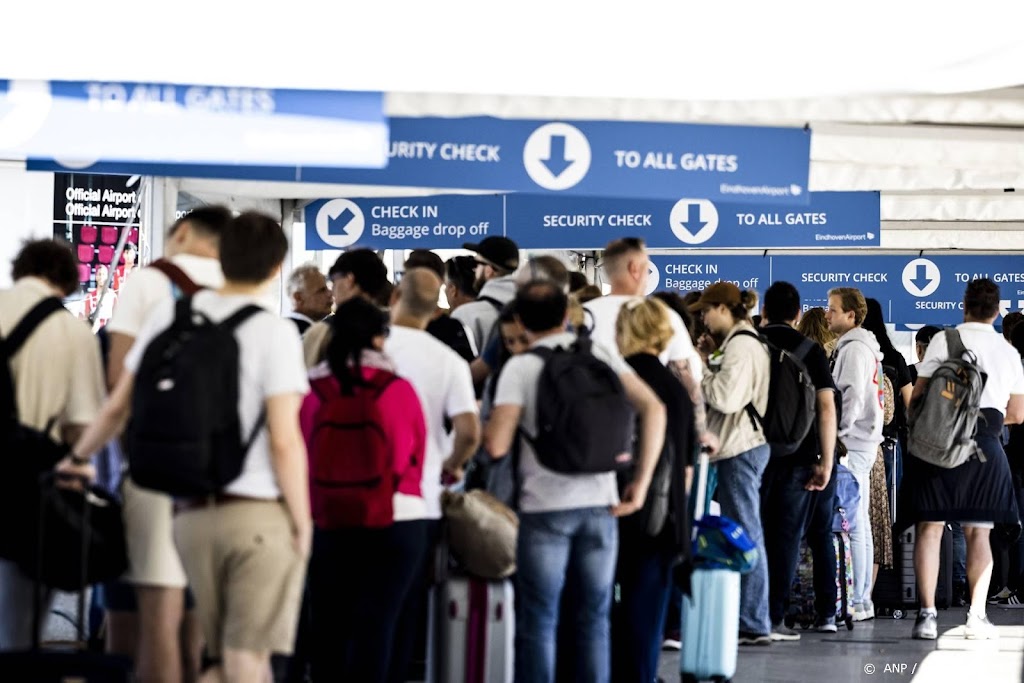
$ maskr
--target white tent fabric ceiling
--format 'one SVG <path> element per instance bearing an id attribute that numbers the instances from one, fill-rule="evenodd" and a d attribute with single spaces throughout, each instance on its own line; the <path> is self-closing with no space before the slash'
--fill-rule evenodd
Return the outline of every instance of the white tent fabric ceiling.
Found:
<path id="1" fill-rule="evenodd" d="M 664 3 L 641 0 L 622 7 L 527 0 L 505 6 L 461 0 L 328 4 L 313 0 L 292 0 L 279 12 L 263 12 L 236 1 L 178 0 L 173 11 L 120 0 L 97 0 L 87 13 L 71 0 L 20 4 L 8 18 L 14 29 L 0 43 L 0 77 L 19 79 L 135 81 L 283 88 L 387 91 L 386 108 L 390 116 L 489 116 L 553 120 L 597 119 L 812 127 L 810 190 L 880 190 L 882 194 L 882 244 L 885 248 L 1024 250 L 1024 196 L 1024 146 L 1024 3 L 978 0 L 969 4 L 915 0 L 899 3 L 870 0 L 849 7 L 804 0 L 782 3 Z M 198 196 L 304 200 L 318 197 L 428 194 L 439 190 L 183 179 L 173 184 Z M 81 37 L 91 35 L 144 36 L 144 50 L 81 56 Z M 53 21 L 65 13 L 75 21 Z"/>

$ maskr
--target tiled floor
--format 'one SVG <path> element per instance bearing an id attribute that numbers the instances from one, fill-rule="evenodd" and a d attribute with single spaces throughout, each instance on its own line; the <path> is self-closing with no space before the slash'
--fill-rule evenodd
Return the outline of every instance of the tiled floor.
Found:
<path id="1" fill-rule="evenodd" d="M 967 614 L 965 609 L 939 610 L 938 618 L 940 637 L 937 641 L 916 641 L 909 638 L 916 612 L 901 620 L 882 618 L 856 624 L 853 631 L 842 630 L 835 635 L 804 632 L 800 642 L 774 644 L 768 647 L 749 647 L 740 649 L 737 672 L 733 680 L 738 682 L 819 683 L 908 681 L 912 678 L 917 683 L 979 683 L 1021 681 L 1024 664 L 1024 609 L 1010 610 L 991 608 L 988 612 L 990 620 L 999 626 L 999 641 L 966 641 L 961 630 Z M 679 681 L 679 654 L 664 651 L 659 672 L 666 683 Z"/>

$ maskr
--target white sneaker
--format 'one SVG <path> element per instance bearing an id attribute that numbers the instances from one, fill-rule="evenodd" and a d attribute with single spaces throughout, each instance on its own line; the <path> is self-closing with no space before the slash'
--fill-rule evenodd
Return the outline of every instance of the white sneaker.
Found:
<path id="1" fill-rule="evenodd" d="M 875 618 L 874 604 L 870 600 L 866 600 L 858 605 L 854 605 L 853 620 L 854 622 L 858 622 L 870 620 Z"/>
<path id="2" fill-rule="evenodd" d="M 978 616 L 968 612 L 965 628 L 965 638 L 973 640 L 991 640 L 998 639 L 999 635 L 997 627 L 990 622 L 986 616 Z"/>

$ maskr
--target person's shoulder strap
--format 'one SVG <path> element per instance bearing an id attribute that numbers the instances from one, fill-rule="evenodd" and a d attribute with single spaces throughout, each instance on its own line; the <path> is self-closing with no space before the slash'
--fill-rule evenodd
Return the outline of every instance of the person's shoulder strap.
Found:
<path id="1" fill-rule="evenodd" d="M 64 309 L 62 302 L 56 297 L 47 297 L 38 303 L 19 321 L 10 334 L 5 337 L 2 342 L 2 348 L 8 358 L 13 357 L 20 348 L 42 322 L 52 314 Z"/>
<path id="2" fill-rule="evenodd" d="M 805 360 L 808 355 L 815 346 L 815 342 L 805 336 L 804 338 L 792 353 L 800 362 L 805 362 Z"/>
<path id="3" fill-rule="evenodd" d="M 266 309 L 254 304 L 250 304 L 243 307 L 220 323 L 219 327 L 228 331 L 232 331 L 253 315 L 266 311 Z"/>
<path id="4" fill-rule="evenodd" d="M 492 297 L 488 296 L 478 296 L 477 301 L 489 303 L 491 305 L 500 312 L 504 308 L 504 304 L 500 301 Z"/>
<path id="5" fill-rule="evenodd" d="M 544 346 L 534 346 L 529 349 L 529 352 L 539 357 L 545 362 L 553 356 L 555 350 L 550 347 Z"/>
<path id="6" fill-rule="evenodd" d="M 955 328 L 945 329 L 945 335 L 950 359 L 960 360 L 968 350 L 964 345 L 959 331 Z"/>
<path id="7" fill-rule="evenodd" d="M 150 266 L 164 274 L 174 284 L 181 290 L 184 295 L 189 296 L 193 295 L 204 288 L 190 278 L 185 271 L 171 261 L 161 258 L 151 263 Z"/>

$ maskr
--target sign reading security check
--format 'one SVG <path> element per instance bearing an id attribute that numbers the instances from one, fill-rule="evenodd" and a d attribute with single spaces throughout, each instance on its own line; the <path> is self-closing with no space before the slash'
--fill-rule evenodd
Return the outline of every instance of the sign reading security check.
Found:
<path id="1" fill-rule="evenodd" d="M 505 235 L 526 249 L 599 249 L 612 240 L 626 235 L 642 237 L 651 248 L 750 248 L 878 246 L 880 238 L 879 193 L 811 193 L 809 206 L 799 208 L 720 203 L 702 199 L 655 200 L 593 198 L 541 195 L 438 195 L 433 197 L 319 200 L 306 207 L 307 250 L 342 248 L 356 244 L 377 248 L 459 248 L 465 241 L 490 235 Z"/>
<path id="2" fill-rule="evenodd" d="M 460 118 L 409 118 L 391 117 L 387 168 L 368 171 L 306 168 L 301 175 L 305 181 L 570 194 L 581 196 L 618 196 L 675 200 L 684 195 L 735 202 L 804 205 L 808 202 L 810 132 L 805 129 L 611 121 L 552 122 L 478 117 Z"/>

